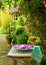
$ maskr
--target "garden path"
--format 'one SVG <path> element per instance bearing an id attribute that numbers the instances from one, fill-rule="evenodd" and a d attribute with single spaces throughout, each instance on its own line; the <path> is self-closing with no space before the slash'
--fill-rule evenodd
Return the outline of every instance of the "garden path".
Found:
<path id="1" fill-rule="evenodd" d="M 10 45 L 7 43 L 6 42 L 5 35 L 4 34 L 0 34 L 0 65 L 13 65 L 12 59 L 7 57 L 7 53 L 8 53 L 10 49 Z M 11 64 L 11 62 L 12 62 L 12 63 Z"/>
<path id="2" fill-rule="evenodd" d="M 6 41 L 5 34 L 0 34 L 0 44 L 5 43 L 6 43 Z"/>

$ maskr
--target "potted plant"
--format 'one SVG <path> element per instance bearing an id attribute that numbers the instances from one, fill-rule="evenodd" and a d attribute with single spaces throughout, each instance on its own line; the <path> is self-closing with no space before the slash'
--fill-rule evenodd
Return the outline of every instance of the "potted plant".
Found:
<path id="1" fill-rule="evenodd" d="M 12 39 L 12 35 L 10 34 L 6 34 L 6 39 L 9 45 L 10 43 L 11 45 Z"/>
<path id="2" fill-rule="evenodd" d="M 15 37 L 14 36 L 13 40 L 14 44 L 13 42 L 14 46 L 16 44 L 27 44 L 28 36 L 27 34 L 23 33 L 17 36 L 16 34 Z"/>

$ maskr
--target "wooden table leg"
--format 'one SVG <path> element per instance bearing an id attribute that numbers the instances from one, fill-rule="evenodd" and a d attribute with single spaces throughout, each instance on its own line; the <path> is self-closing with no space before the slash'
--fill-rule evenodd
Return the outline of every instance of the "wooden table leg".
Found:
<path id="1" fill-rule="evenodd" d="M 13 63 L 14 61 L 13 65 L 17 65 L 17 59 L 16 61 L 13 57 Z"/>
<path id="2" fill-rule="evenodd" d="M 36 62 L 37 61 L 35 61 L 31 58 L 14 58 L 14 65 L 37 65 Z M 26 62 L 26 60 L 27 60 L 27 61 Z"/>
<path id="3" fill-rule="evenodd" d="M 22 59 L 21 59 L 17 61 L 17 65 L 24 65 L 24 63 Z"/>
<path id="4" fill-rule="evenodd" d="M 17 60 L 15 60 L 15 65 L 17 65 Z"/>

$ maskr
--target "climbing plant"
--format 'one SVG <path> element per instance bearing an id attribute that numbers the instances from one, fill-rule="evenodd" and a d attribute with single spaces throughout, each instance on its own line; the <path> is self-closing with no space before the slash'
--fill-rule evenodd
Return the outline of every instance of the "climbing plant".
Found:
<path id="1" fill-rule="evenodd" d="M 17 3 L 18 6 L 21 6 L 22 10 L 22 13 L 26 15 L 29 15 L 30 13 L 30 17 L 32 14 L 32 18 L 35 16 L 39 15 L 43 15 L 46 10 L 46 1 L 44 0 L 45 1 L 41 0 L 18 0 Z"/>
<path id="2" fill-rule="evenodd" d="M 17 0 L 3 0 L 1 1 L 2 5 L 3 6 L 1 6 L 3 10 L 7 4 L 8 6 L 9 4 L 9 8 L 16 6 L 16 4 Z"/>
<path id="3" fill-rule="evenodd" d="M 31 33 L 37 36 L 41 36 L 39 37 L 44 38 L 42 37 L 46 38 L 46 33 L 45 35 L 46 31 L 46 28 L 45 30 L 46 24 L 46 0 L 2 0 L 2 7 L 6 7 L 4 6 L 9 5 L 10 9 L 12 7 L 19 6 L 21 8 L 19 8 L 21 11 L 21 15 L 24 15 L 27 19 L 25 24 L 23 25 L 27 25 L 26 26 L 28 30 L 30 34 Z"/>
<path id="4" fill-rule="evenodd" d="M 26 28 L 27 30 L 28 28 L 28 32 L 33 34 L 33 35 L 41 37 L 42 41 L 44 39 L 46 39 L 46 27 L 45 29 L 46 25 L 46 0 L 17 0 L 17 3 L 16 1 L 17 6 L 19 6 L 21 11 L 23 12 L 21 12 L 23 16 L 24 14 L 27 19 L 25 24 Z M 43 41 L 42 43 L 44 43 Z"/>

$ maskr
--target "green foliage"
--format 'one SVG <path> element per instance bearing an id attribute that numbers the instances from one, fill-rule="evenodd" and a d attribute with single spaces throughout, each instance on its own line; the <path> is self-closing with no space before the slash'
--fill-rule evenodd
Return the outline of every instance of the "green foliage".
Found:
<path id="1" fill-rule="evenodd" d="M 28 36 L 27 34 L 22 34 L 20 35 L 16 38 L 17 45 L 18 44 L 27 44 Z"/>
<path id="2" fill-rule="evenodd" d="M 30 5 L 28 1 L 22 0 L 18 0 L 17 3 L 17 5 L 21 6 L 23 10 L 22 11 L 23 14 L 26 15 L 30 14 Z"/>
<path id="3" fill-rule="evenodd" d="M 24 27 L 22 25 L 23 22 L 22 17 L 21 15 L 15 23 L 16 29 L 16 30 Z"/>
<path id="4" fill-rule="evenodd" d="M 45 55 L 42 59 L 41 64 L 42 65 L 46 65 L 46 57 Z"/>
<path id="5" fill-rule="evenodd" d="M 12 34 L 6 34 L 6 38 L 11 38 L 12 39 L 13 38 Z"/>
<path id="6" fill-rule="evenodd" d="M 16 5 L 17 0 L 1 0 L 0 4 L 0 8 L 5 9 L 6 6 L 9 5 L 9 8 L 17 6 Z"/>
<path id="7" fill-rule="evenodd" d="M 15 23 L 15 28 L 14 35 L 18 35 L 22 33 L 23 31 L 23 23 L 22 25 L 23 21 L 21 15 Z"/>
<path id="8" fill-rule="evenodd" d="M 14 35 L 18 35 L 17 36 L 23 33 L 23 29 L 19 28 L 21 29 L 18 29 L 14 31 Z"/>
<path id="9" fill-rule="evenodd" d="M 42 52 L 46 57 L 46 45 L 42 45 L 41 47 L 42 51 Z M 46 43 L 45 42 L 45 44 L 46 44 Z"/>
<path id="10" fill-rule="evenodd" d="M 24 31 L 23 24 L 23 20 L 21 15 L 16 22 L 15 20 L 15 29 L 13 33 L 13 43 L 17 43 L 16 42 L 17 37 L 23 33 Z"/>
<path id="11" fill-rule="evenodd" d="M 46 23 L 44 23 L 41 27 L 41 31 L 42 37 L 46 39 Z"/>
<path id="12" fill-rule="evenodd" d="M 37 14 L 40 13 L 40 16 L 42 14 L 43 16 L 43 14 L 46 10 L 45 5 L 44 5 L 42 0 L 19 0 L 17 1 L 17 5 L 18 5 L 22 7 L 22 14 L 27 15 L 29 15 L 30 13 L 31 17 L 38 16 Z"/>
<path id="13" fill-rule="evenodd" d="M 17 35 L 19 35 L 23 33 L 23 27 L 26 26 L 28 30 L 28 32 L 33 34 L 34 35 L 35 35 L 39 37 L 40 36 L 42 38 L 46 38 L 46 8 L 44 4 L 43 5 L 43 0 L 11 0 L 13 1 L 9 0 L 2 0 L 2 4 L 4 8 L 6 5 L 9 5 L 9 7 L 14 7 L 15 5 L 20 6 L 21 9 L 22 7 L 21 15 L 23 15 L 27 17 L 28 21 L 26 21 L 26 24 L 23 24 L 23 21 L 22 16 L 19 17 L 15 24 L 15 29 L 14 33 L 15 37 Z M 7 32 L 9 28 L 8 29 L 9 26 L 8 24 L 8 27 L 4 27 L 7 28 Z M 46 2 L 46 1 L 45 0 L 45 2 Z"/>
<path id="14" fill-rule="evenodd" d="M 6 29 L 5 31 L 1 25 L 0 30 L 0 34 L 4 34 L 6 31 Z"/>
<path id="15" fill-rule="evenodd" d="M 16 22 L 15 24 L 18 25 L 22 25 L 23 20 L 21 15 Z"/>
<path id="16" fill-rule="evenodd" d="M 39 38 L 39 35 L 42 39 L 43 37 L 46 38 L 46 28 L 45 30 L 46 26 L 45 28 L 46 24 L 45 26 L 46 18 L 46 9 L 45 5 L 44 5 L 42 0 L 19 0 L 17 1 L 17 5 L 19 5 L 22 9 L 22 15 L 25 14 L 23 15 L 27 16 L 28 20 L 28 24 L 26 24 L 26 25 L 30 34 L 31 33 L 34 35 L 38 36 Z M 44 28 L 44 29 L 43 30 L 43 28 Z"/>
<path id="17" fill-rule="evenodd" d="M 31 6 L 31 12 L 35 14 L 36 13 L 42 13 L 42 10 L 44 7 L 42 3 L 42 0 L 33 0 Z"/>
<path id="18" fill-rule="evenodd" d="M 10 1 L 12 0 L 2 0 L 2 8 L 5 8 L 6 5 L 9 5 L 9 7 L 14 7 L 15 5 L 15 1 L 14 0 Z"/>
<path id="19" fill-rule="evenodd" d="M 12 16 L 9 12 L 10 11 L 3 11 L 1 10 L 0 16 L 1 14 L 0 18 L 1 22 L 0 20 L 1 24 L 1 31 L 3 31 L 3 33 L 11 33 L 11 28 L 13 23 Z"/>
<path id="20" fill-rule="evenodd" d="M 17 3 L 17 5 L 23 5 L 24 1 L 25 0 L 18 0 Z"/>

